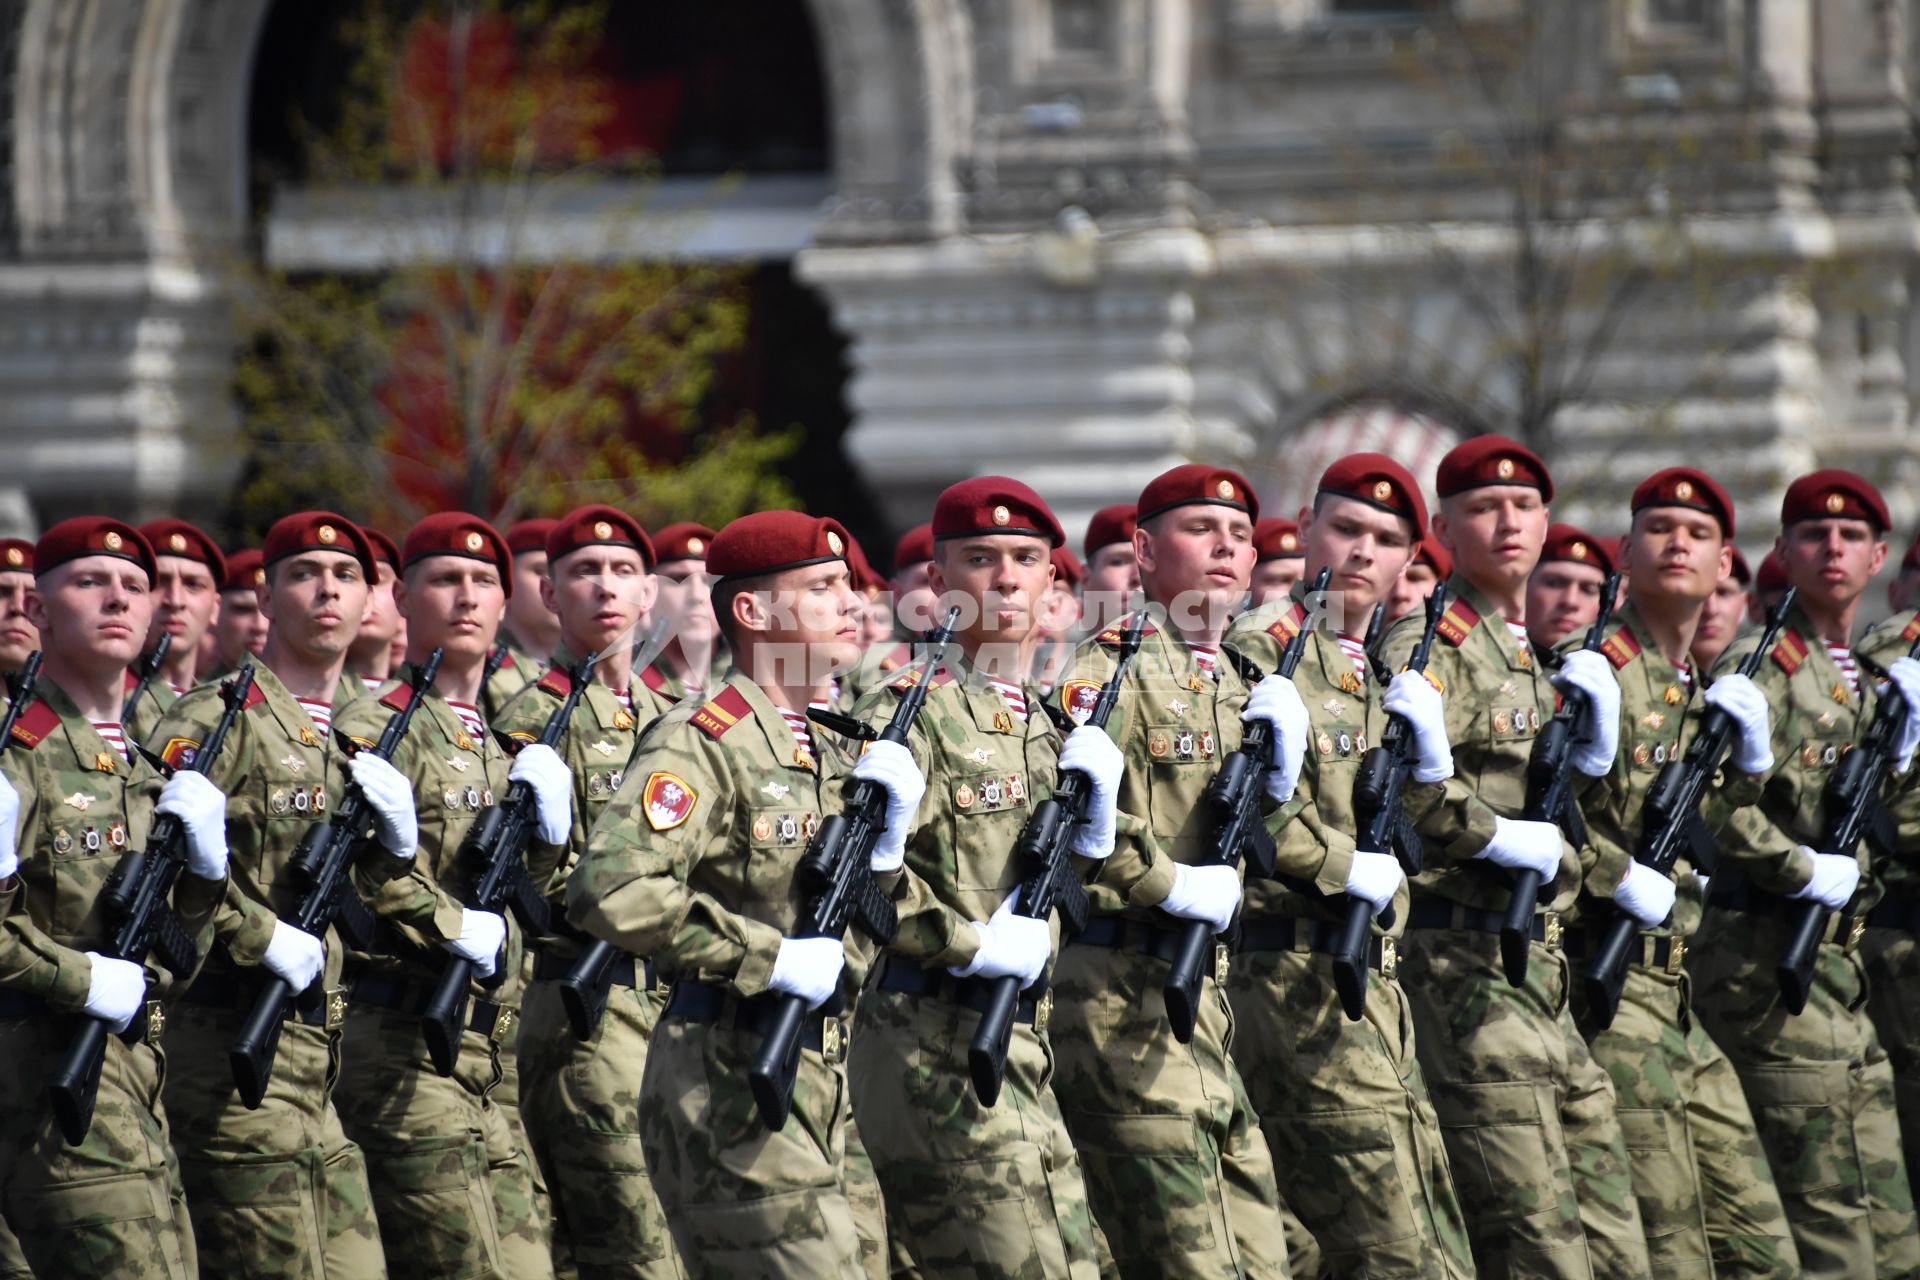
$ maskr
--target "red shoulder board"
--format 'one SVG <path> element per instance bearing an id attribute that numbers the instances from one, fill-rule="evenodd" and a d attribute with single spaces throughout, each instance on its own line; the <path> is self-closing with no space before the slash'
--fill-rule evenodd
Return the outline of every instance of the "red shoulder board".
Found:
<path id="1" fill-rule="evenodd" d="M 1117 648 L 1121 644 L 1127 628 L 1125 624 L 1117 623 L 1099 634 L 1098 642 L 1109 647 Z M 1150 620 L 1142 629 L 1142 638 L 1154 635 L 1158 629 Z"/>
<path id="2" fill-rule="evenodd" d="M 1910 645 L 1913 641 L 1920 638 L 1920 612 L 1916 612 L 1915 616 L 1911 619 L 1901 634 L 1901 641 Z"/>
<path id="3" fill-rule="evenodd" d="M 132 669 L 128 668 L 124 673 L 123 684 L 123 690 L 130 693 L 140 682 Z"/>
<path id="4" fill-rule="evenodd" d="M 1307 615 L 1305 606 L 1296 601 L 1289 611 L 1268 628 L 1268 633 L 1284 644 L 1290 641 L 1299 631 Z"/>
<path id="5" fill-rule="evenodd" d="M 11 731 L 13 739 L 28 749 L 34 748 L 60 724 L 59 714 L 43 701 L 36 699 L 32 704 L 26 707 L 15 721 Z"/>
<path id="6" fill-rule="evenodd" d="M 1476 610 L 1464 600 L 1454 600 L 1442 615 L 1437 627 L 1437 634 L 1456 648 L 1464 643 L 1467 636 L 1481 619 Z"/>
<path id="7" fill-rule="evenodd" d="M 539 688 L 563 700 L 570 694 L 572 686 L 569 673 L 555 666 L 542 675 L 536 683 Z"/>
<path id="8" fill-rule="evenodd" d="M 889 687 L 898 692 L 905 692 L 921 682 L 924 667 L 914 666 L 905 671 L 897 678 L 890 682 Z M 929 688 L 937 688 L 952 681 L 953 673 L 949 668 L 943 667 L 936 674 L 930 683 Z"/>
<path id="9" fill-rule="evenodd" d="M 912 660 L 911 648 L 903 643 L 893 647 L 878 661 L 878 668 L 883 673 L 891 673 L 909 664 Z"/>
<path id="10" fill-rule="evenodd" d="M 1806 659 L 1809 651 L 1807 643 L 1795 630 L 1787 630 L 1771 652 L 1770 657 L 1781 670 L 1789 676 L 1793 675 Z"/>
<path id="11" fill-rule="evenodd" d="M 247 697 L 243 704 L 243 710 L 250 710 L 257 706 L 261 705 L 265 702 L 264 694 L 258 683 L 250 683 Z"/>
<path id="12" fill-rule="evenodd" d="M 1609 636 L 1601 645 L 1601 651 L 1616 669 L 1622 669 L 1636 656 L 1642 652 L 1642 647 L 1628 628 L 1622 627 Z"/>
<path id="13" fill-rule="evenodd" d="M 639 678 L 642 684 L 654 693 L 673 701 L 679 700 L 671 693 L 668 678 L 650 663 L 640 671 Z"/>
<path id="14" fill-rule="evenodd" d="M 402 683 L 398 685 L 379 700 L 380 705 L 385 706 L 396 711 L 404 711 L 411 697 L 411 685 Z"/>
<path id="15" fill-rule="evenodd" d="M 690 719 L 692 724 L 713 739 L 717 740 L 741 720 L 753 717 L 752 709 L 744 696 L 738 689 L 729 687 L 697 710 Z"/>

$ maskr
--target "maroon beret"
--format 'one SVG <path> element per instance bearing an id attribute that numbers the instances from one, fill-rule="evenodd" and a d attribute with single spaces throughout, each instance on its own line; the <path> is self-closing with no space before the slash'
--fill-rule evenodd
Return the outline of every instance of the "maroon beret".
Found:
<path id="1" fill-rule="evenodd" d="M 221 585 L 221 592 L 244 590 L 251 593 L 264 580 L 265 572 L 262 552 L 258 549 L 247 548 L 231 552 L 226 558 L 227 569 Z"/>
<path id="2" fill-rule="evenodd" d="M 289 556 L 310 551 L 331 551 L 353 556 L 362 566 L 370 580 L 373 576 L 375 558 L 373 548 L 364 531 L 356 524 L 335 513 L 323 511 L 309 511 L 282 517 L 269 528 L 262 549 L 262 565 L 268 567 Z"/>
<path id="3" fill-rule="evenodd" d="M 551 518 L 530 518 L 521 520 L 510 526 L 506 532 L 506 545 L 513 554 L 541 553 L 546 555 L 549 536 L 559 521 Z"/>
<path id="4" fill-rule="evenodd" d="M 217 586 L 225 577 L 225 557 L 213 540 L 197 527 L 186 521 L 173 518 L 163 518 L 147 522 L 138 528 L 158 556 L 172 556 L 191 560 L 208 567 Z"/>
<path id="5" fill-rule="evenodd" d="M 629 546 L 639 550 L 646 569 L 651 570 L 656 562 L 654 546 L 638 522 L 617 508 L 603 504 L 591 504 L 576 509 L 554 521 L 543 548 L 551 564 L 573 551 L 596 545 Z"/>
<path id="6" fill-rule="evenodd" d="M 1431 567 L 1439 580 L 1444 581 L 1452 577 L 1454 568 L 1451 553 L 1434 538 L 1426 538 L 1420 543 L 1414 559 L 1416 562 L 1423 561 Z"/>
<path id="7" fill-rule="evenodd" d="M 1618 568 L 1614 540 L 1597 537 L 1571 524 L 1555 523 L 1549 526 L 1539 563 L 1558 561 L 1588 565 L 1605 574 L 1616 572 Z"/>
<path id="8" fill-rule="evenodd" d="M 1256 551 L 1256 564 L 1278 559 L 1305 558 L 1304 544 L 1295 521 L 1278 517 L 1270 517 L 1258 521 L 1254 526 L 1252 538 Z"/>
<path id="9" fill-rule="evenodd" d="M 1061 545 L 1054 548 L 1051 553 L 1051 561 L 1055 570 L 1055 585 L 1068 590 L 1078 590 L 1084 578 L 1084 570 L 1080 561 L 1068 547 Z"/>
<path id="10" fill-rule="evenodd" d="M 717 580 L 749 576 L 760 576 L 845 558 L 850 537 L 838 521 L 788 510 L 758 512 L 738 518 L 719 531 L 709 549 L 707 559 L 708 572 Z"/>
<path id="11" fill-rule="evenodd" d="M 1246 513 L 1253 520 L 1258 520 L 1258 500 L 1247 480 L 1234 471 L 1202 464 L 1183 464 L 1164 473 L 1148 483 L 1136 503 L 1138 523 L 1143 523 L 1168 510 L 1187 505 L 1219 505 Z"/>
<path id="12" fill-rule="evenodd" d="M 1550 475 L 1543 461 L 1533 452 L 1517 442 L 1498 435 L 1484 435 L 1469 439 L 1452 449 L 1440 462 L 1436 475 L 1436 490 L 1439 497 L 1445 498 L 1474 489 L 1499 485 L 1515 485 L 1537 488 L 1541 493 L 1543 502 L 1551 502 L 1554 492 Z"/>
<path id="13" fill-rule="evenodd" d="M 1629 510 L 1634 513 L 1649 507 L 1685 507 L 1714 516 L 1721 525 L 1723 537 L 1731 539 L 1735 533 L 1734 504 L 1723 488 L 1711 478 L 1697 470 L 1685 467 L 1672 467 L 1657 472 L 1646 479 L 1632 492 Z"/>
<path id="14" fill-rule="evenodd" d="M 458 556 L 494 564 L 499 570 L 504 591 L 510 597 L 513 589 L 512 568 L 513 554 L 507 542 L 493 526 L 479 517 L 463 512 L 445 512 L 426 517 L 414 525 L 403 540 L 403 570 L 426 558 L 445 555 Z"/>
<path id="15" fill-rule="evenodd" d="M 1084 556 L 1090 561 L 1098 551 L 1107 546 L 1122 543 L 1130 544 L 1137 525 L 1135 504 L 1123 503 L 1100 508 L 1090 520 L 1083 543 Z"/>
<path id="16" fill-rule="evenodd" d="M 385 561 L 397 574 L 402 566 L 400 548 L 389 535 L 381 531 L 362 524 L 361 528 L 367 539 L 376 562 Z"/>
<path id="17" fill-rule="evenodd" d="M 1028 485 L 1004 476 L 985 476 L 962 481 L 944 490 L 936 502 L 930 527 L 934 541 L 959 537 L 1002 534 L 1030 536 L 1045 539 L 1054 547 L 1065 544 L 1064 532 L 1046 503 Z"/>
<path id="18" fill-rule="evenodd" d="M 1886 503 L 1876 488 L 1862 477 L 1841 469 L 1824 469 L 1799 478 L 1788 487 L 1782 505 L 1781 522 L 1783 526 L 1810 519 L 1846 518 L 1867 520 L 1883 533 L 1892 526 Z"/>
<path id="19" fill-rule="evenodd" d="M 151 584 L 156 572 L 155 556 L 147 539 L 133 526 L 108 517 L 84 516 L 61 521 L 44 532 L 34 547 L 33 570 L 38 576 L 74 559 L 98 555 L 112 556 L 132 562 L 146 570 Z"/>
<path id="20" fill-rule="evenodd" d="M 921 524 L 907 531 L 897 542 L 893 557 L 893 570 L 896 576 L 910 567 L 933 559 L 933 536 L 931 524 Z"/>
<path id="21" fill-rule="evenodd" d="M 1750 585 L 1752 581 L 1751 571 L 1744 557 L 1737 547 L 1732 547 L 1732 561 L 1730 576 L 1744 588 Z"/>
<path id="22" fill-rule="evenodd" d="M 682 559 L 704 559 L 716 534 L 714 530 L 694 522 L 678 522 L 662 527 L 652 540 L 659 563 Z"/>
<path id="23" fill-rule="evenodd" d="M 1320 481 L 1318 493 L 1356 500 L 1410 521 L 1414 541 L 1427 536 L 1427 509 L 1418 484 L 1405 467 L 1387 456 L 1377 453 L 1358 453 L 1344 457 L 1327 468 Z"/>
<path id="24" fill-rule="evenodd" d="M 877 599 L 887 590 L 888 582 L 872 566 L 858 540 L 848 535 L 846 558 L 848 562 L 850 577 L 855 590 L 872 600 Z"/>
<path id="25" fill-rule="evenodd" d="M 1763 559 L 1756 573 L 1754 587 L 1758 592 L 1765 593 L 1784 591 L 1789 584 L 1787 570 L 1784 562 L 1776 550 L 1768 553 Z"/>
<path id="26" fill-rule="evenodd" d="M 17 538 L 2 538 L 0 542 L 0 572 L 14 572 L 29 573 L 33 562 L 34 544 L 28 540 Z"/>

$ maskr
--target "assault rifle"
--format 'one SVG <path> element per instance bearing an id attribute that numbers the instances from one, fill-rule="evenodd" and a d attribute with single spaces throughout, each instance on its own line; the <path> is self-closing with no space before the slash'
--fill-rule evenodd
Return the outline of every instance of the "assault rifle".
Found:
<path id="1" fill-rule="evenodd" d="M 123 727 L 131 722 L 138 703 L 159 671 L 171 647 L 172 637 L 170 633 L 163 632 L 152 648 L 142 653 L 133 666 L 136 681 L 124 703 L 120 720 Z"/>

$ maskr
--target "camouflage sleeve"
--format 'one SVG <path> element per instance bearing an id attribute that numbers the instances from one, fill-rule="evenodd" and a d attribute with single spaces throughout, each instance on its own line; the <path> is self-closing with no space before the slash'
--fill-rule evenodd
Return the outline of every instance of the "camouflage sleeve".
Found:
<path id="1" fill-rule="evenodd" d="M 1279 875 L 1311 882 L 1320 893 L 1330 895 L 1344 893 L 1357 849 L 1357 835 L 1325 820 L 1314 798 L 1319 767 L 1316 752 L 1308 751 L 1295 798 L 1271 812 L 1266 823 L 1276 842 L 1276 868 Z"/>
<path id="2" fill-rule="evenodd" d="M 428 951 L 459 937 L 464 906 L 439 886 L 430 869 L 424 850 L 417 850 L 412 858 L 399 858 L 372 840 L 365 855 L 357 858 L 354 873 L 357 888 L 370 909 L 388 923 L 412 946 Z M 357 701 L 336 724 L 338 731 L 360 741 L 377 741 L 393 711 L 371 698 Z M 398 745 L 392 763 L 413 785 L 417 809 L 422 789 L 422 761 L 413 732 Z"/>
<path id="3" fill-rule="evenodd" d="M 1495 814 L 1457 773 L 1443 782 L 1430 784 L 1410 782 L 1404 792 L 1407 814 L 1426 841 L 1429 860 L 1444 863 L 1465 863 L 1480 853 L 1493 838 Z M 1475 712 L 1465 689 L 1455 690 L 1467 675 L 1457 648 L 1436 640 L 1429 653 L 1427 673 L 1441 685 L 1447 733 L 1454 744 L 1468 740 Z M 1424 616 L 1417 610 L 1392 625 L 1382 644 L 1382 658 L 1390 671 L 1401 671 L 1424 630 Z"/>
<path id="4" fill-rule="evenodd" d="M 1774 818 L 1773 811 L 1795 813 L 1803 803 L 1818 802 L 1808 789 L 1818 787 L 1818 780 L 1809 776 L 1791 742 L 1788 713 L 1789 679 L 1775 664 L 1763 662 L 1752 679 L 1768 699 L 1775 767 L 1742 785 L 1758 788 L 1758 802 L 1731 811 L 1720 831 L 1721 866 L 1744 873 L 1761 890 L 1787 896 L 1804 889 L 1812 878 L 1813 860 L 1799 849 L 1800 841 Z M 1755 638 L 1730 646 L 1715 666 L 1716 675 L 1732 671 L 1745 653 L 1758 642 Z"/>
<path id="5" fill-rule="evenodd" d="M 1151 778 L 1152 764 L 1143 734 L 1130 734 L 1134 706 L 1149 695 L 1154 677 L 1151 641 L 1137 654 L 1107 725 L 1107 734 L 1121 747 L 1125 760 L 1125 772 L 1116 804 L 1116 838 L 1112 854 L 1096 867 L 1098 883 L 1117 892 L 1128 906 L 1153 907 L 1163 902 L 1172 890 L 1176 862 L 1146 816 L 1132 810 L 1145 800 L 1143 794 L 1129 805 L 1129 795 L 1147 790 L 1134 779 Z M 1070 670 L 1071 680 L 1063 680 L 1054 695 L 1064 710 L 1073 710 L 1067 703 L 1074 680 L 1103 686 L 1115 667 L 1116 658 L 1094 638 L 1082 643 Z M 1159 663 L 1161 678 L 1165 678 L 1165 662 Z"/>
<path id="6" fill-rule="evenodd" d="M 589 836 L 587 849 L 567 884 L 568 917 L 575 926 L 635 954 L 652 957 L 666 970 L 682 977 L 730 982 L 741 995 L 750 997 L 765 992 L 783 935 L 777 928 L 739 915 L 713 895 L 689 887 L 690 876 L 703 857 L 725 851 L 735 816 L 734 789 L 721 747 L 702 741 L 696 731 L 665 732 L 641 752 Z"/>
<path id="7" fill-rule="evenodd" d="M 20 796 L 21 822 L 18 850 L 22 869 L 14 878 L 17 893 L 23 900 L 19 908 L 0 919 L 0 988 L 37 996 L 62 1010 L 82 1009 L 90 986 L 91 964 L 82 951 L 60 945 L 35 923 L 25 905 L 26 885 L 41 846 L 44 816 L 37 770 L 17 752 L 0 753 L 0 765 Z"/>

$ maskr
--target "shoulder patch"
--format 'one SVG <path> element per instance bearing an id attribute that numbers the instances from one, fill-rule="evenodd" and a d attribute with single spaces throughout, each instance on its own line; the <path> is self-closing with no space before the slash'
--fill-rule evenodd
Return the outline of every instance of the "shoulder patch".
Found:
<path id="1" fill-rule="evenodd" d="M 1284 645 L 1289 642 L 1299 631 L 1307 615 L 1305 606 L 1296 601 L 1292 607 L 1280 618 L 1267 628 L 1269 634 Z"/>
<path id="2" fill-rule="evenodd" d="M 1098 634 L 1097 640 L 1100 644 L 1112 648 L 1118 648 L 1122 641 L 1127 628 L 1124 623 L 1117 623 Z M 1142 639 L 1154 635 L 1158 628 L 1150 620 L 1142 629 Z"/>
<path id="3" fill-rule="evenodd" d="M 374 739 L 348 734 L 348 739 L 360 749 L 370 751 L 376 749 L 378 742 Z"/>
<path id="4" fill-rule="evenodd" d="M 411 698 L 411 689 L 409 684 L 400 684 L 380 699 L 379 704 L 396 711 L 403 711 Z"/>
<path id="5" fill-rule="evenodd" d="M 1622 626 L 1611 634 L 1601 645 L 1601 651 L 1616 670 L 1622 669 L 1643 651 L 1641 646 L 1628 627 Z"/>
<path id="6" fill-rule="evenodd" d="M 521 730 L 507 730 L 507 736 L 524 745 L 534 745 L 538 740 L 538 734 Z"/>
<path id="7" fill-rule="evenodd" d="M 914 666 L 905 671 L 898 677 L 889 682 L 888 687 L 897 692 L 906 692 L 921 682 L 924 667 Z M 952 682 L 954 677 L 951 669 L 944 667 L 933 676 L 929 688 L 937 688 Z"/>
<path id="8" fill-rule="evenodd" d="M 1443 614 L 1436 628 L 1438 636 L 1457 648 L 1463 644 L 1469 633 L 1482 620 L 1476 610 L 1464 600 L 1454 600 Z"/>
<path id="9" fill-rule="evenodd" d="M 745 697 L 736 688 L 728 687 L 693 713 L 690 723 L 716 741 L 741 720 L 751 718 L 752 710 Z"/>
<path id="10" fill-rule="evenodd" d="M 654 772 L 649 775 L 642 790 L 642 808 L 648 824 L 655 831 L 671 830 L 685 823 L 690 816 L 697 802 L 697 794 L 680 776 L 667 772 Z"/>
<path id="11" fill-rule="evenodd" d="M 1809 652 L 1808 644 L 1795 630 L 1789 629 L 1782 636 L 1768 656 L 1788 676 L 1792 676 L 1805 661 Z"/>
<path id="12" fill-rule="evenodd" d="M 1915 616 L 1911 619 L 1901 634 L 1900 638 L 1902 642 L 1910 645 L 1914 641 L 1920 638 L 1920 612 L 1916 612 Z"/>
<path id="13" fill-rule="evenodd" d="M 158 755 L 171 769 L 178 770 L 191 767 L 201 744 L 200 740 L 183 737 L 170 737 Z"/>
<path id="14" fill-rule="evenodd" d="M 556 666 L 542 675 L 536 683 L 538 688 L 563 700 L 570 694 L 572 688 L 570 674 Z"/>
<path id="15" fill-rule="evenodd" d="M 1071 679 L 1063 683 L 1060 688 L 1059 700 L 1062 710 L 1078 724 L 1084 724 L 1090 716 L 1099 697 L 1102 687 L 1101 682 L 1083 679 Z"/>
<path id="16" fill-rule="evenodd" d="M 33 749 L 59 726 L 60 720 L 57 712 L 43 701 L 37 699 L 23 710 L 12 727 L 12 739 L 28 749 Z"/>

